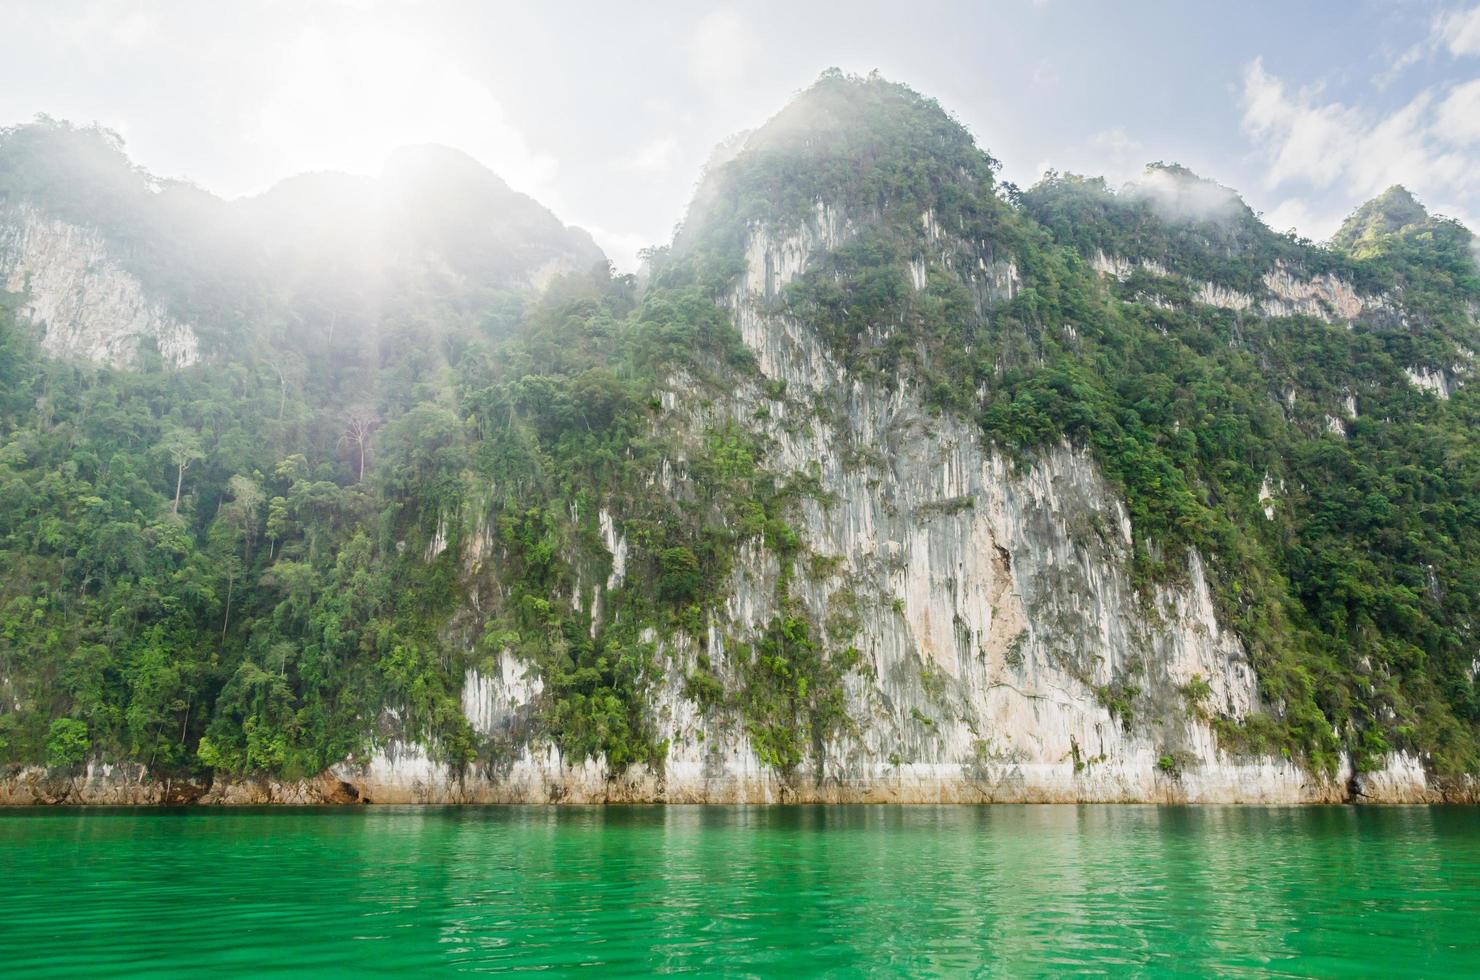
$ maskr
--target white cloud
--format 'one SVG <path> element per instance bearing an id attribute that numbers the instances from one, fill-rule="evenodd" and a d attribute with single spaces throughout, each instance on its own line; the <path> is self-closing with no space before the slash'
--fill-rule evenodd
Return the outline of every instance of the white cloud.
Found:
<path id="1" fill-rule="evenodd" d="M 1434 39 L 1445 47 L 1453 56 L 1480 55 L 1480 5 L 1471 9 L 1451 11 L 1441 15 L 1436 19 L 1434 27 Z"/>
<path id="2" fill-rule="evenodd" d="M 1344 148 L 1350 144 L 1352 132 L 1361 126 L 1353 111 L 1337 103 L 1319 105 L 1314 101 L 1319 92 L 1289 94 L 1283 82 L 1265 72 L 1261 60 L 1256 58 L 1245 70 L 1243 98 L 1243 124 L 1246 132 L 1263 145 L 1270 162 L 1264 181 L 1271 188 L 1296 177 L 1326 187 L 1342 175 Z"/>
<path id="3" fill-rule="evenodd" d="M 1284 81 L 1268 73 L 1258 58 L 1246 67 L 1243 91 L 1243 128 L 1266 163 L 1263 183 L 1270 189 L 1291 185 L 1321 190 L 1338 190 L 1357 200 L 1368 199 L 1396 182 L 1406 185 L 1422 199 L 1447 204 L 1447 212 L 1461 218 L 1480 210 L 1480 154 L 1473 147 L 1480 124 L 1473 112 L 1480 103 L 1480 92 L 1473 82 L 1446 89 L 1439 87 L 1424 89 L 1404 105 L 1387 114 L 1373 113 L 1326 99 L 1320 86 L 1293 91 Z"/>
<path id="4" fill-rule="evenodd" d="M 1277 232 L 1294 231 L 1298 234 L 1316 241 L 1325 241 L 1332 237 L 1339 228 L 1345 216 L 1341 213 L 1315 207 L 1303 198 L 1295 197 L 1283 200 L 1262 216 L 1264 223 Z"/>
<path id="5" fill-rule="evenodd" d="M 1457 9 L 1442 12 L 1432 19 L 1428 35 L 1421 41 L 1408 47 L 1397 56 L 1389 67 L 1373 78 L 1374 85 L 1380 90 L 1385 89 L 1410 67 L 1438 53 L 1446 52 L 1454 58 L 1480 54 L 1480 5 L 1468 10 Z"/>
<path id="6" fill-rule="evenodd" d="M 1480 142 L 1480 78 L 1457 86 L 1450 92 L 1437 109 L 1436 127 L 1438 135 L 1446 141 L 1458 145 L 1464 145 Z"/>
<path id="7" fill-rule="evenodd" d="M 1407 69 L 1422 60 L 1428 51 L 1428 45 L 1420 43 L 1412 45 L 1399 54 L 1388 68 L 1373 78 L 1373 85 L 1380 90 L 1385 89 Z"/>
<path id="8" fill-rule="evenodd" d="M 1234 217 L 1241 209 L 1241 202 L 1233 191 L 1212 181 L 1189 176 L 1164 169 L 1148 169 L 1145 174 L 1125 187 L 1122 192 L 1125 196 L 1148 201 L 1155 212 L 1167 221 L 1224 221 Z"/>

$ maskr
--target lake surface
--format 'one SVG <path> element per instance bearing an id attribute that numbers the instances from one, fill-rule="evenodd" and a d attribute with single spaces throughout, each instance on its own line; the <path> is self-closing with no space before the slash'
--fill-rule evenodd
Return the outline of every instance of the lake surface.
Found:
<path id="1" fill-rule="evenodd" d="M 7 976 L 385 974 L 400 971 L 588 970 L 604 974 L 682 971 L 758 975 L 1055 975 L 1077 970 L 1148 974 L 1433 976 L 1480 974 L 1480 808 L 1242 808 L 1126 806 L 997 806 L 989 807 L 350 808 L 315 810 L 0 810 L 0 974 Z"/>

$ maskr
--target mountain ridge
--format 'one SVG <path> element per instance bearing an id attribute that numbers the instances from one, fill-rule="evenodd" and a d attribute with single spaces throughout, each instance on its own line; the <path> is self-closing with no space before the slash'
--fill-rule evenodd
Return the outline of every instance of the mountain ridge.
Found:
<path id="1" fill-rule="evenodd" d="M 1405 222 L 1360 257 L 1273 233 L 1229 190 L 1163 163 L 1124 191 L 1065 174 L 1023 191 L 997 182 L 995 161 L 938 104 L 899 84 L 832 72 L 707 173 L 672 247 L 654 251 L 645 284 L 591 263 L 543 283 L 497 276 L 470 284 L 458 261 L 526 270 L 522 232 L 459 227 L 460 193 L 409 216 L 447 256 L 423 268 L 399 252 L 372 296 L 340 243 L 285 264 L 270 296 L 217 322 L 220 353 L 171 373 L 150 365 L 88 374 L 40 356 L 23 328 L 5 328 L 0 372 L 16 386 L 0 420 L 0 559 L 15 573 L 0 594 L 5 798 L 122 799 L 212 799 L 536 800 L 1017 799 L 1268 801 L 1472 798 L 1480 758 L 1471 608 L 1480 542 L 1471 378 L 1479 285 L 1468 231 L 1435 218 Z"/>

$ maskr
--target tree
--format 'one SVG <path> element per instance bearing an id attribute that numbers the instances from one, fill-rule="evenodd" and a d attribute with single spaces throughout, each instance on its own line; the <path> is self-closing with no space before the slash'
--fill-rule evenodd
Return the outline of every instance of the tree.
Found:
<path id="1" fill-rule="evenodd" d="M 657 583 L 657 592 L 660 598 L 676 605 L 690 601 L 698 592 L 702 583 L 702 574 L 697 556 L 686 546 L 665 548 L 659 555 L 660 572 Z"/>
<path id="2" fill-rule="evenodd" d="M 85 759 L 90 743 L 87 726 L 83 721 L 70 718 L 59 718 L 51 722 L 46 747 L 48 765 L 54 767 L 70 767 L 80 765 Z"/>
<path id="3" fill-rule="evenodd" d="M 256 481 L 246 476 L 235 475 L 228 480 L 227 491 L 231 499 L 222 505 L 221 515 L 238 539 L 242 540 L 244 548 L 244 559 L 248 557 L 247 553 L 250 549 L 256 534 L 258 513 L 265 499 L 264 492 Z"/>
<path id="4" fill-rule="evenodd" d="M 293 525 L 287 499 L 281 496 L 274 496 L 268 503 L 268 514 L 266 522 L 266 532 L 270 541 L 269 559 L 275 554 L 277 542 L 283 538 L 291 529 Z"/>
<path id="5" fill-rule="evenodd" d="M 378 419 L 373 410 L 366 406 L 356 406 L 348 410 L 345 417 L 346 430 L 340 438 L 340 445 L 353 445 L 358 451 L 358 468 L 356 482 L 363 482 L 365 472 L 368 443 Z"/>
<path id="6" fill-rule="evenodd" d="M 192 462 L 204 458 L 204 454 L 194 433 L 177 427 L 168 431 L 160 447 L 177 469 L 177 481 L 171 513 L 178 513 L 184 474 Z"/>
<path id="7" fill-rule="evenodd" d="M 224 643 L 230 619 L 235 583 L 242 566 L 248 560 L 257 525 L 257 516 L 265 497 L 261 487 L 253 480 L 239 474 L 228 479 L 227 490 L 232 498 L 222 505 L 219 522 L 211 530 L 212 538 L 224 534 L 226 539 L 220 547 L 227 552 L 223 560 L 227 578 L 227 591 L 220 637 Z M 238 540 L 242 546 L 242 553 L 240 557 L 235 553 Z"/>

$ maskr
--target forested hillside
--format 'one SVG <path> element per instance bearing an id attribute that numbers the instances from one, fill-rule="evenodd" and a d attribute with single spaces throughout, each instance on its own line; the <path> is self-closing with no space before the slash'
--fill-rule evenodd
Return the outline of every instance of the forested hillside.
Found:
<path id="1" fill-rule="evenodd" d="M 544 744 L 570 764 L 592 759 L 609 779 L 726 747 L 788 786 L 915 764 L 954 765 L 970 781 L 997 766 L 1060 765 L 1071 779 L 1134 755 L 1169 779 L 1221 760 L 1270 759 L 1315 773 L 1380 771 L 1397 752 L 1445 787 L 1480 772 L 1480 404 L 1471 382 L 1480 296 L 1475 237 L 1396 188 L 1360 208 L 1326 246 L 1274 233 L 1232 192 L 1174 165 L 1154 164 L 1130 187 L 1059 173 L 1024 191 L 997 179 L 998 164 L 936 103 L 899 84 L 830 72 L 708 172 L 672 245 L 652 251 L 642 277 L 614 275 L 591 241 L 460 154 L 428 147 L 400 155 L 380 180 L 308 174 L 251 200 L 228 203 L 138 170 L 112 135 L 46 120 L 0 135 L 0 465 L 0 761 L 13 766 L 136 762 L 161 779 L 303 778 L 394 745 L 419 744 L 450 773 L 499 773 Z M 125 352 L 102 364 L 67 349 L 39 263 L 79 237 L 87 229 L 91 276 L 106 262 L 154 304 Z M 969 454 L 981 477 L 954 477 L 924 436 Z M 925 580 L 955 596 L 945 613 L 910 590 Z M 195 354 L 168 357 L 156 340 L 184 332 Z M 1063 571 L 1065 555 L 1093 587 L 1083 603 Z M 1168 668 L 1170 653 L 1197 646 L 1196 669 Z M 469 692 L 502 676 L 492 708 Z M 91 338 L 109 311 L 84 304 Z M 992 594 L 970 612 L 976 574 Z"/>

